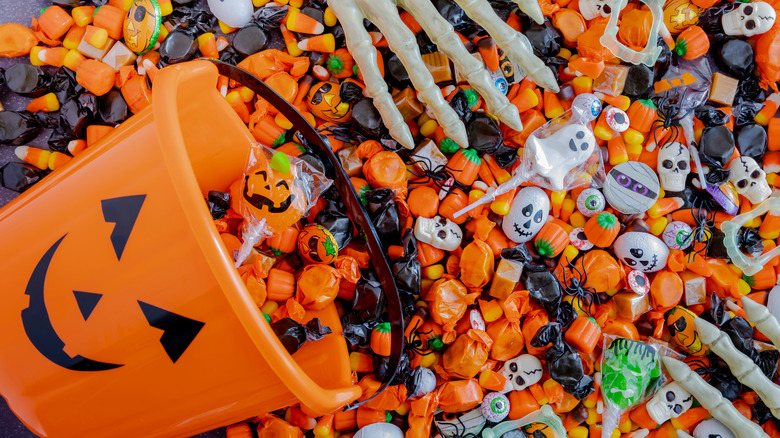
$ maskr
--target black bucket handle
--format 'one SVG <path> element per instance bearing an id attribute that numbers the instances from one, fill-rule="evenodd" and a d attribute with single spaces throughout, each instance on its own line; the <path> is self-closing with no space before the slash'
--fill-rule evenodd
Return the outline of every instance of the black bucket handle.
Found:
<path id="1" fill-rule="evenodd" d="M 387 309 L 391 326 L 391 351 L 388 369 L 393 369 L 392 373 L 387 374 L 379 390 L 369 399 L 348 405 L 347 410 L 354 409 L 372 399 L 385 390 L 398 373 L 405 342 L 404 335 L 405 327 L 400 296 L 393 274 L 375 229 L 355 190 L 350 178 L 333 152 L 326 136 L 322 135 L 286 100 L 253 74 L 236 66 L 215 59 L 201 58 L 214 64 L 220 74 L 248 88 L 267 101 L 278 110 L 309 143 L 318 147 L 314 152 L 325 162 L 334 177 L 334 183 L 341 198 L 347 208 L 349 215 L 365 239 L 372 265 L 378 276 L 387 300 Z"/>

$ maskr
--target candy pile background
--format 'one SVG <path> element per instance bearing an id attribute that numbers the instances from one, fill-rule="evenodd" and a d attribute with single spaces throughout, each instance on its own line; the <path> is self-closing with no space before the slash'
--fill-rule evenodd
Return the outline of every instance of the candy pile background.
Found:
<path id="1" fill-rule="evenodd" d="M 780 230 L 780 214 L 774 209 L 736 234 L 736 249 L 719 225 L 775 196 L 780 168 L 780 94 L 780 33 L 771 4 L 670 0 L 660 10 L 665 31 L 651 32 L 652 13 L 635 2 L 623 11 L 619 30 L 608 23 L 619 2 L 539 0 L 543 20 L 525 3 L 519 12 L 511 2 L 493 1 L 499 20 L 528 37 L 501 50 L 498 28 L 490 36 L 450 1 L 435 1 L 474 58 L 450 63 L 421 31 L 421 25 L 406 12 L 400 18 L 422 53 L 420 69 L 403 69 L 407 55 L 392 55 L 393 42 L 372 26 L 359 54 L 346 51 L 343 31 L 324 1 L 302 2 L 309 10 L 262 2 L 249 26 L 237 31 L 215 20 L 203 2 L 171 3 L 159 59 L 154 41 L 137 49 L 153 53 L 137 59 L 126 50 L 128 28 L 89 26 L 83 35 L 67 22 L 69 14 L 87 26 L 90 11 L 67 8 L 50 15 L 37 36 L 51 44 L 64 37 L 65 48 L 34 48 L 17 59 L 0 59 L 7 83 L 14 83 L 10 67 L 36 57 L 53 92 L 36 94 L 33 104 L 0 86 L 0 101 L 7 111 L 33 110 L 15 138 L 7 117 L 0 160 L 4 170 L 0 206 L 62 166 L 147 103 L 131 90 L 143 90 L 160 67 L 204 56 L 235 63 L 266 80 L 326 135 L 364 202 L 394 268 L 406 318 L 406 358 L 390 388 L 356 412 L 319 416 L 297 406 L 227 428 L 227 436 L 350 436 L 363 427 L 362 437 L 474 436 L 547 437 L 564 428 L 570 437 L 600 437 L 604 427 L 616 428 L 611 436 L 667 438 L 682 430 L 699 437 L 730 432 L 709 415 L 731 409 L 761 425 L 769 436 L 780 436 L 771 412 L 780 399 L 759 400 L 777 376 L 778 355 L 771 333 L 752 328 L 762 310 L 743 310 L 742 296 L 778 310 L 777 257 L 752 269 L 735 261 L 733 250 L 756 256 L 774 249 Z M 352 370 L 369 397 L 387 373 L 390 327 L 376 280 L 371 280 L 365 253 L 334 190 L 321 177 L 322 166 L 292 134 L 290 122 L 248 91 L 221 81 L 226 98 L 262 145 L 229 193 L 212 193 L 207 202 L 226 245 L 237 254 L 238 272 L 288 351 L 329 334 L 329 328 L 302 324 L 301 313 L 337 302 L 351 349 Z M 297 216 L 276 215 L 276 195 L 258 196 L 266 181 L 282 181 L 297 198 Z M 2 8 L 2 20 L 26 24 L 39 12 L 30 5 Z M 378 56 L 385 80 L 357 67 Z M 469 74 L 470 86 L 460 69 L 477 59 L 488 74 Z M 98 64 L 106 39 L 117 40 L 114 56 Z M 715 389 L 708 389 L 673 358 L 684 362 Z M 510 431 L 509 422 L 536 413 L 522 428 Z M 62 67 L 80 71 L 74 79 L 56 68 Z M 129 8 L 150 0 L 114 2 Z M 371 16 L 370 3 L 360 3 L 362 15 Z M 357 48 L 357 38 L 347 33 L 347 44 Z M 737 381 L 735 374 L 754 385 L 753 390 Z M 599 38 L 614 30 L 613 42 Z M 16 31 L 17 43 L 30 35 Z M 390 96 L 378 90 L 386 82 Z M 738 346 L 727 350 L 725 338 Z"/>

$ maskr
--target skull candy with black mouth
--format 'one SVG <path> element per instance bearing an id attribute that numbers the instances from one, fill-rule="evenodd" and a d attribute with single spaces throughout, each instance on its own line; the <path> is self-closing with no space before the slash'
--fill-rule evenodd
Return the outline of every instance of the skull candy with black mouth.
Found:
<path id="1" fill-rule="evenodd" d="M 534 356 L 529 354 L 523 354 L 513 359 L 506 361 L 500 370 L 499 373 L 505 377 L 507 381 L 502 392 L 506 393 L 512 391 L 520 391 L 540 381 L 543 373 L 542 365 L 540 360 Z"/>
<path id="2" fill-rule="evenodd" d="M 670 419 L 678 417 L 692 407 L 693 396 L 676 382 L 672 382 L 659 389 L 646 406 L 648 414 L 657 424 L 661 424 Z"/>
<path id="3" fill-rule="evenodd" d="M 662 269 L 666 266 L 669 253 L 669 249 L 663 241 L 652 234 L 640 232 L 627 232 L 620 236 L 614 243 L 615 254 L 627 265 L 632 268 L 646 273 L 655 272 Z"/>
<path id="4" fill-rule="evenodd" d="M 548 218 L 550 207 L 550 201 L 547 195 L 542 189 L 535 187 L 525 187 L 517 193 L 513 201 L 508 214 L 504 216 L 502 226 L 503 231 L 513 242 L 522 243 L 529 241 L 535 236 L 542 227 Z"/>
<path id="5" fill-rule="evenodd" d="M 419 241 L 445 251 L 454 251 L 460 246 L 463 235 L 459 226 L 450 220 L 438 215 L 430 219 L 422 217 L 418 218 L 415 225 L 414 232 L 415 238 Z"/>

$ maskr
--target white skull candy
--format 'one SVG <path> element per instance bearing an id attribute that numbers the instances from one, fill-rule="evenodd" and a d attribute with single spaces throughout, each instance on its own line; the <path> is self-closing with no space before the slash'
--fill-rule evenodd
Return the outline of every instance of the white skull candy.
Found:
<path id="1" fill-rule="evenodd" d="M 214 16 L 228 26 L 235 28 L 243 27 L 251 21 L 254 10 L 253 4 L 251 0 L 208 0 L 208 6 Z"/>
<path id="2" fill-rule="evenodd" d="M 585 20 L 591 20 L 600 16 L 607 18 L 612 12 L 610 1 L 606 0 L 581 0 L 579 3 L 579 9 L 581 14 Z"/>
<path id="3" fill-rule="evenodd" d="M 415 238 L 419 241 L 430 245 L 436 248 L 447 251 L 453 251 L 459 247 L 463 236 L 460 227 L 456 224 L 448 219 L 437 215 L 430 219 L 422 217 L 418 217 L 415 225 L 414 232 Z"/>
<path id="4" fill-rule="evenodd" d="M 506 361 L 499 372 L 502 375 L 507 379 L 505 386 L 502 392 L 506 393 L 512 391 L 520 391 L 540 381 L 543 373 L 542 365 L 540 360 L 534 356 L 529 354 L 523 354 L 513 359 Z"/>
<path id="5" fill-rule="evenodd" d="M 665 144 L 659 151 L 658 156 L 657 167 L 661 186 L 664 190 L 674 192 L 684 191 L 686 179 L 690 171 L 690 154 L 688 148 L 677 142 L 673 142 Z"/>
<path id="6" fill-rule="evenodd" d="M 772 28 L 776 18 L 776 12 L 772 6 L 766 2 L 756 2 L 740 4 L 736 9 L 723 15 L 721 19 L 721 23 L 725 33 L 729 35 L 734 35 L 751 36 L 765 33 Z"/>
<path id="7" fill-rule="evenodd" d="M 660 388 L 648 403 L 645 405 L 650 418 L 658 424 L 662 424 L 672 418 L 676 418 L 691 408 L 693 400 L 693 396 L 676 382 L 672 382 Z"/>
<path id="8" fill-rule="evenodd" d="M 766 179 L 766 174 L 753 158 L 747 157 L 741 157 L 732 161 L 729 167 L 731 174 L 731 182 L 739 194 L 745 196 L 752 204 L 757 204 L 768 198 L 772 192 Z"/>
<path id="9" fill-rule="evenodd" d="M 669 254 L 669 249 L 665 243 L 660 239 L 652 234 L 640 232 L 626 232 L 619 237 L 614 243 L 615 254 L 627 265 L 632 268 L 646 273 L 655 272 L 662 269 L 666 266 Z"/>
<path id="10" fill-rule="evenodd" d="M 542 189 L 535 187 L 525 187 L 517 193 L 510 207 L 508 214 L 504 216 L 502 224 L 502 229 L 509 239 L 517 243 L 523 243 L 531 240 L 538 232 L 546 221 L 549 214 L 550 206 L 550 201 L 547 195 Z"/>
<path id="11" fill-rule="evenodd" d="M 693 431 L 692 436 L 695 438 L 736 438 L 733 432 L 724 425 L 719 420 L 712 418 L 700 422 Z"/>

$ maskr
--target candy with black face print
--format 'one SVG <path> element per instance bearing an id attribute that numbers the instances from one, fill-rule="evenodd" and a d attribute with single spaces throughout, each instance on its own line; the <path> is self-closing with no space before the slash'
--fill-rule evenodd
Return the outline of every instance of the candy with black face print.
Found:
<path id="1" fill-rule="evenodd" d="M 607 202 L 616 210 L 625 214 L 637 214 L 644 213 L 657 201 L 660 191 L 660 182 L 655 172 L 647 165 L 639 162 L 629 161 L 617 165 L 610 170 L 605 181 L 603 191 Z"/>
<path id="2" fill-rule="evenodd" d="M 652 234 L 640 232 L 627 232 L 620 236 L 614 243 L 614 247 L 615 253 L 621 261 L 631 268 L 637 270 L 647 273 L 659 271 L 666 266 L 670 250 L 665 243 L 660 239 Z"/>

